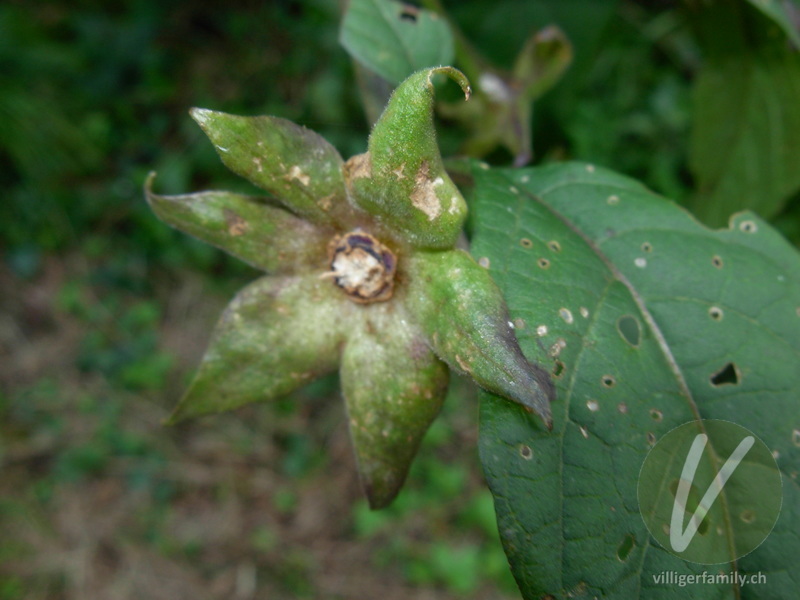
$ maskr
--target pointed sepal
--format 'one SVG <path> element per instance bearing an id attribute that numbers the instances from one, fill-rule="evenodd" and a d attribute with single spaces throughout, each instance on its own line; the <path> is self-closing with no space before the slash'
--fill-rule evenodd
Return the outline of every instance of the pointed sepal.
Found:
<path id="1" fill-rule="evenodd" d="M 360 478 L 371 508 L 376 509 L 387 506 L 397 495 L 403 484 L 422 437 L 439 412 L 445 397 L 448 378 L 448 368 L 431 352 L 420 330 L 402 323 L 395 311 L 375 306 L 369 321 L 362 323 L 350 333 L 343 354 L 341 378 Z"/>
<path id="2" fill-rule="evenodd" d="M 347 203 L 342 174 L 343 162 L 337 150 L 318 134 L 282 118 L 266 116 L 245 117 L 193 107 L 190 113 L 211 140 L 225 165 L 257 186 L 268 191 L 292 212 L 315 223 L 337 223 L 346 227 L 350 226 L 352 207 Z"/>
<path id="3" fill-rule="evenodd" d="M 153 193 L 152 188 L 155 172 L 148 176 L 145 186 L 146 199 L 155 213 L 162 221 L 197 238 L 221 249 L 257 268 L 273 273 L 303 272 L 315 267 L 324 267 L 327 255 L 327 244 L 333 233 L 329 229 L 315 226 L 279 207 L 270 205 L 266 199 L 221 191 L 209 191 L 190 194 L 165 196 Z"/>
<path id="4" fill-rule="evenodd" d="M 547 372 L 524 357 L 515 336 L 502 295 L 485 268 L 480 266 L 465 252 L 458 250 L 441 252 L 418 252 L 408 261 L 409 283 L 408 298 L 409 308 L 427 335 L 436 354 L 453 369 L 469 375 L 484 389 L 515 401 L 540 416 L 548 428 L 552 427 L 550 403 L 555 399 L 555 390 Z"/>
<path id="5" fill-rule="evenodd" d="M 461 72 L 451 67 L 438 67 L 417 72 L 404 81 L 393 93 L 386 108 L 370 134 L 367 153 L 353 157 L 346 163 L 345 176 L 354 203 L 373 216 L 398 236 L 418 248 L 446 248 L 454 246 L 462 227 L 467 210 L 463 197 L 444 169 L 436 138 L 433 117 L 434 88 L 432 78 L 439 73 L 448 75 L 460 85 L 468 99 L 470 92 L 468 82 Z"/>
<path id="6" fill-rule="evenodd" d="M 208 348 L 190 388 L 167 421 L 172 424 L 191 417 L 231 410 L 243 405 L 282 397 L 318 377 L 336 370 L 340 359 L 340 350 L 344 340 L 341 311 L 349 309 L 349 303 L 329 282 L 313 274 L 296 277 L 262 277 L 243 289 L 227 307 L 217 325 Z"/>

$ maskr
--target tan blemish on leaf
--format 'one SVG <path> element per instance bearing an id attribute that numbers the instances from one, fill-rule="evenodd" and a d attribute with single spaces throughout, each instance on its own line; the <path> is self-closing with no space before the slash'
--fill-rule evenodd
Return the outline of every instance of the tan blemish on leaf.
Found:
<path id="1" fill-rule="evenodd" d="M 589 411 L 592 412 L 596 412 L 600 409 L 598 401 L 597 400 L 591 399 L 587 401 L 586 405 Z"/>
<path id="2" fill-rule="evenodd" d="M 298 165 L 293 165 L 286 176 L 287 180 L 295 180 L 300 181 L 301 185 L 308 186 L 310 182 L 310 177 L 302 171 Z"/>
<path id="3" fill-rule="evenodd" d="M 351 181 L 362 178 L 370 178 L 372 175 L 372 169 L 371 158 L 368 152 L 363 154 L 356 155 L 347 160 L 344 166 L 345 177 Z"/>
<path id="4" fill-rule="evenodd" d="M 558 338 L 554 344 L 551 347 L 549 351 L 550 356 L 554 358 L 558 357 L 563 349 L 566 348 L 567 344 L 565 338 Z"/>
<path id="5" fill-rule="evenodd" d="M 317 203 L 321 209 L 325 211 L 329 211 L 332 205 L 332 202 L 334 198 L 334 194 L 332 194 L 319 199 Z"/>
<path id="6" fill-rule="evenodd" d="M 415 185 L 410 197 L 413 206 L 423 212 L 427 216 L 429 221 L 432 221 L 441 215 L 443 209 L 441 203 L 435 191 L 435 187 L 444 183 L 441 178 L 431 181 L 429 175 L 429 166 L 427 161 L 423 161 L 417 174 L 415 180 Z"/>
<path id="7" fill-rule="evenodd" d="M 253 157 L 253 162 L 256 166 L 257 170 L 259 173 L 263 172 L 262 159 L 259 157 Z"/>
<path id="8" fill-rule="evenodd" d="M 467 373 L 471 373 L 471 369 L 469 365 L 457 354 L 456 354 L 455 358 L 457 362 L 461 369 Z"/>
<path id="9" fill-rule="evenodd" d="M 249 230 L 249 224 L 240 216 L 233 211 L 227 208 L 223 211 L 229 234 L 235 237 L 241 236 Z"/>
<path id="10" fill-rule="evenodd" d="M 392 170 L 392 172 L 397 179 L 400 180 L 405 179 L 406 177 L 404 173 L 405 163 L 400 164 L 396 169 Z"/>
<path id="11" fill-rule="evenodd" d="M 490 259 L 487 257 L 482 257 L 478 260 L 478 264 L 482 267 L 489 269 L 490 267 Z"/>
<path id="12" fill-rule="evenodd" d="M 588 439 L 589 437 L 588 429 L 584 426 L 580 426 L 580 430 L 582 435 L 585 439 Z"/>

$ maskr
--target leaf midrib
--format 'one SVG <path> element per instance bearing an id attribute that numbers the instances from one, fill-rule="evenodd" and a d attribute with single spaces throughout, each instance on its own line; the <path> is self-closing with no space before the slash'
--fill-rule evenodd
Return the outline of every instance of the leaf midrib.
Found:
<path id="1" fill-rule="evenodd" d="M 633 285 L 591 238 L 584 234 L 573 222 L 557 211 L 545 201 L 544 196 L 554 190 L 567 185 L 575 185 L 577 181 L 567 181 L 545 188 L 535 195 L 528 191 L 524 185 L 519 187 L 519 206 L 526 199 L 540 204 L 582 240 L 597 256 L 616 279 L 626 287 L 655 338 L 656 342 L 672 372 L 686 401 L 700 428 L 705 431 L 699 409 L 689 388 L 680 366 L 671 351 L 661 330 L 646 305 L 644 300 Z M 729 542 L 732 538 L 730 513 L 725 492 L 719 496 L 722 502 Z M 722 462 L 715 448 L 709 443 L 709 447 L 718 471 Z M 495 171 L 510 185 L 516 187 L 517 182 L 502 171 Z M 738 600 L 742 595 L 737 581 L 733 581 L 732 586 L 734 598 Z M 559 460 L 559 480 L 563 483 L 563 460 Z M 520 229 L 520 213 L 518 209 L 515 213 L 516 219 L 516 232 Z M 563 577 L 564 548 L 562 543 L 560 577 Z M 563 444 L 565 428 L 561 433 L 559 441 L 563 456 Z M 738 573 L 737 562 L 734 557 L 730 563 L 734 571 Z M 563 515 L 563 494 L 559 493 L 562 504 L 560 519 Z M 560 587 L 564 590 L 564 583 L 562 578 Z M 569 412 L 569 406 L 566 406 L 567 416 Z M 505 273 L 507 273 L 508 263 L 506 263 Z"/>

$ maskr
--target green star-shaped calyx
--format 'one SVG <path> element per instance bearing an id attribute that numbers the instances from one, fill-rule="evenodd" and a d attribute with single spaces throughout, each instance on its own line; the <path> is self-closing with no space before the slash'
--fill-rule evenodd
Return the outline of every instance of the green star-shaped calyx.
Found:
<path id="1" fill-rule="evenodd" d="M 385 507 L 397 494 L 424 433 L 441 408 L 447 388 L 448 367 L 470 375 L 482 387 L 521 404 L 551 425 L 550 403 L 555 393 L 546 372 L 525 360 L 516 341 L 501 294 L 486 270 L 455 245 L 466 215 L 465 200 L 444 169 L 436 141 L 433 120 L 433 76 L 443 72 L 470 94 L 465 76 L 451 67 L 440 67 L 416 72 L 397 88 L 371 134 L 367 152 L 345 162 L 330 144 L 313 132 L 277 117 L 242 117 L 201 109 L 190 111 L 229 168 L 271 194 L 266 198 L 214 191 L 168 197 L 152 193 L 153 174 L 146 183 L 146 197 L 156 214 L 165 222 L 225 250 L 267 273 L 240 291 L 222 315 L 194 380 L 168 422 L 282 397 L 319 376 L 339 370 L 359 472 L 371 507 Z"/>

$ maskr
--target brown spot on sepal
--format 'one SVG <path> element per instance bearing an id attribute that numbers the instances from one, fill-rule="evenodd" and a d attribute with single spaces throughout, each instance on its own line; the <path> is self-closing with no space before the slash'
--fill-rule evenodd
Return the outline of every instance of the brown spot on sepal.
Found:
<path id="1" fill-rule="evenodd" d="M 248 222 L 232 210 L 226 208 L 224 211 L 224 215 L 228 230 L 230 235 L 236 237 L 243 235 L 248 231 L 250 227 Z"/>
<path id="2" fill-rule="evenodd" d="M 344 165 L 344 173 L 346 181 L 351 181 L 362 178 L 370 178 L 372 175 L 372 163 L 370 153 L 364 153 L 362 154 L 356 155 L 347 160 Z"/>

